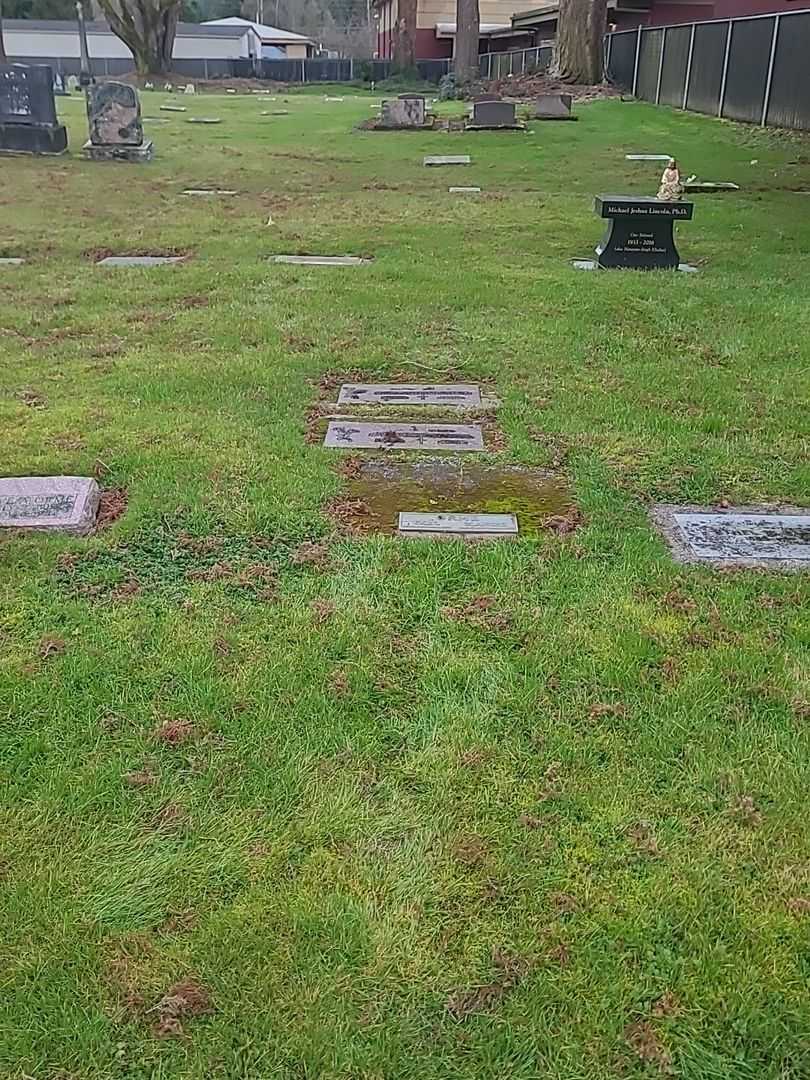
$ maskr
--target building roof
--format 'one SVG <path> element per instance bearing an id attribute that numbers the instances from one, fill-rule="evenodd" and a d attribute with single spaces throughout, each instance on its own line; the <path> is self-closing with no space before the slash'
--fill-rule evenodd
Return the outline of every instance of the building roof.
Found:
<path id="1" fill-rule="evenodd" d="M 499 31 L 511 29 L 510 24 L 497 23 L 499 24 L 480 23 L 479 30 L 479 36 L 485 36 L 495 33 Z M 456 22 L 439 22 L 435 24 L 435 32 L 437 36 L 454 36 L 456 33 Z"/>
<path id="2" fill-rule="evenodd" d="M 252 28 L 261 39 L 269 43 L 287 43 L 316 44 L 311 38 L 292 32 L 237 17 L 229 17 L 216 20 L 211 20 L 201 25 L 212 27 L 221 26 L 241 26 L 245 28 Z"/>
<path id="3" fill-rule="evenodd" d="M 252 28 L 250 23 L 243 26 L 231 25 L 224 26 L 196 23 L 179 22 L 177 28 L 177 37 L 227 38 L 240 38 Z M 32 32 L 69 33 L 78 34 L 78 24 L 76 20 L 62 20 L 10 19 L 4 18 L 3 23 L 4 30 L 11 30 Z M 104 21 L 88 21 L 86 25 L 88 33 L 97 34 L 112 34 L 113 32 Z"/>

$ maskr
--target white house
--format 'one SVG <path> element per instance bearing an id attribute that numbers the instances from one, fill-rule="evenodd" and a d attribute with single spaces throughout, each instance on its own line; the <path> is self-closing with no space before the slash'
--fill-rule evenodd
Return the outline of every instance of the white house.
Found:
<path id="1" fill-rule="evenodd" d="M 260 57 L 262 53 L 262 39 L 250 23 L 231 25 L 182 23 L 178 24 L 173 53 L 174 60 L 191 60 L 222 61 Z M 3 30 L 6 53 L 11 61 L 34 60 L 78 59 L 80 55 L 78 28 L 76 21 L 4 19 Z M 133 60 L 129 49 L 103 22 L 87 22 L 87 31 L 90 60 Z"/>
<path id="2" fill-rule="evenodd" d="M 265 59 L 304 59 L 314 54 L 316 43 L 311 39 L 299 34 L 236 17 L 231 17 L 209 21 L 201 25 L 208 26 L 246 27 L 252 29 L 261 40 L 261 56 Z"/>

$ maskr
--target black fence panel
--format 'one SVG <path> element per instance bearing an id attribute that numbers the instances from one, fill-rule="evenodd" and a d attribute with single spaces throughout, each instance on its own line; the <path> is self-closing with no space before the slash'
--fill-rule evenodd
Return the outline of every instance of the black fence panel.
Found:
<path id="1" fill-rule="evenodd" d="M 796 129 L 810 129 L 810 66 L 808 62 L 808 42 L 810 38 L 810 12 L 781 14 L 774 60 L 773 75 L 767 114 L 767 124 Z"/>
<path id="2" fill-rule="evenodd" d="M 722 116 L 735 120 L 760 123 L 762 115 L 775 19 L 770 17 L 736 21 L 733 25 L 729 52 L 726 84 Z"/>
<path id="3" fill-rule="evenodd" d="M 667 29 L 665 37 L 663 62 L 661 73 L 659 103 L 680 107 L 683 105 L 683 96 L 692 30 L 690 26 L 680 26 Z"/>
<path id="4" fill-rule="evenodd" d="M 612 34 L 610 38 L 608 76 L 610 82 L 624 89 L 632 90 L 635 65 L 635 57 L 638 38 L 638 33 L 634 30 Z"/>
<path id="5" fill-rule="evenodd" d="M 659 68 L 664 30 L 659 28 L 648 30 L 642 34 L 639 57 L 637 87 L 636 92 L 637 96 L 648 101 L 656 101 Z"/>
<path id="6" fill-rule="evenodd" d="M 728 24 L 721 23 L 696 24 L 687 103 L 687 109 L 704 113 L 714 114 L 718 113 Z"/>

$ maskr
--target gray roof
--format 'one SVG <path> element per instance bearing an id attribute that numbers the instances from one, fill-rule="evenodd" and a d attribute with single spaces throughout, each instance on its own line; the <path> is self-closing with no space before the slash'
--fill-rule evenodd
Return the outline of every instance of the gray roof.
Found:
<path id="1" fill-rule="evenodd" d="M 216 25 L 180 22 L 177 27 L 177 36 L 184 37 L 225 38 L 240 38 L 251 29 L 251 25 Z M 78 22 L 74 20 L 3 19 L 3 29 L 9 31 L 46 32 L 61 32 L 78 33 Z M 101 21 L 90 21 L 85 24 L 89 33 L 113 34 L 108 25 Z"/>

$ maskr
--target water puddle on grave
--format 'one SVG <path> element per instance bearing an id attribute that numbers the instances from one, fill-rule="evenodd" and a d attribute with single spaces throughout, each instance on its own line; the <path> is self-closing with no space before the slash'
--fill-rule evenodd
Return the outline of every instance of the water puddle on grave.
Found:
<path id="1" fill-rule="evenodd" d="M 348 504 L 341 516 L 355 533 L 362 534 L 397 534 L 399 512 L 469 513 L 476 514 L 513 514 L 517 515 L 520 538 L 538 536 L 548 518 L 563 514 L 573 506 L 573 499 L 564 481 L 557 475 L 541 469 L 519 466 L 490 466 L 445 459 L 429 459 L 415 462 L 389 464 L 383 461 L 362 462 L 357 476 L 347 481 L 345 495 Z M 350 502 L 358 500 L 362 505 L 355 514 L 351 509 Z"/>

